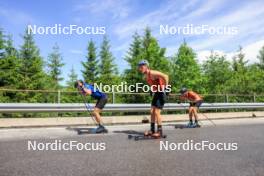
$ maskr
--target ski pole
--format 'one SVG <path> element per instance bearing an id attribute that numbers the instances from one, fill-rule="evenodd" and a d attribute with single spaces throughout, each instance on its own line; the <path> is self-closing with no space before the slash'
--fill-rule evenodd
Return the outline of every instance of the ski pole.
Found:
<path id="1" fill-rule="evenodd" d="M 86 108 L 90 115 L 95 124 L 97 124 L 97 123 L 92 113 L 91 114 L 92 108 L 91 107 L 87 102 L 84 95 L 81 93 L 80 92 L 81 95 Z M 80 89 L 79 88 L 79 90 L 80 90 Z"/>
<path id="2" fill-rule="evenodd" d="M 206 117 L 206 119 L 210 121 L 215 127 L 216 125 L 209 117 L 208 119 L 208 115 L 207 117 L 204 113 L 199 112 L 205 117 Z"/>
<path id="3" fill-rule="evenodd" d="M 206 119 L 210 121 L 215 127 L 216 125 L 216 124 L 204 114 L 200 112 L 205 118 L 206 116 Z M 179 102 L 178 104 L 179 104 L 186 110 L 188 109 L 183 105 L 181 105 L 183 104 Z"/>

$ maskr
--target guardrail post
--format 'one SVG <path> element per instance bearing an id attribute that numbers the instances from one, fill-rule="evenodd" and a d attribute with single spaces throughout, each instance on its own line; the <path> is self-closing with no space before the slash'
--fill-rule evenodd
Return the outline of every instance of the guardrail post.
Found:
<path id="1" fill-rule="evenodd" d="M 229 101 L 229 97 L 227 93 L 226 95 L 226 103 L 230 102 Z"/>
<path id="2" fill-rule="evenodd" d="M 253 97 L 253 102 L 256 102 L 256 94 L 254 92 Z"/>
<path id="3" fill-rule="evenodd" d="M 113 89 L 112 96 L 112 101 L 114 105 L 115 102 L 115 93 Z"/>
<path id="4" fill-rule="evenodd" d="M 61 91 L 59 89 L 58 91 L 58 104 L 60 104 L 61 95 Z"/>

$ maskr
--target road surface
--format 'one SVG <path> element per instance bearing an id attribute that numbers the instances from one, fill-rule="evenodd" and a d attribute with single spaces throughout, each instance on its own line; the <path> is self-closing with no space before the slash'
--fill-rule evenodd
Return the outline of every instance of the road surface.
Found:
<path id="1" fill-rule="evenodd" d="M 48 128 L 0 129 L 0 176 L 7 176 L 97 176 L 170 176 L 174 175 L 187 176 L 198 175 L 221 176 L 225 175 L 232 176 L 263 176 L 264 170 L 264 142 L 263 138 L 264 130 L 264 118 L 254 118 L 256 119 L 214 120 L 217 126 L 213 126 L 209 121 L 203 121 L 203 127 L 198 129 L 174 129 L 173 124 L 164 124 L 164 130 L 168 137 L 162 140 L 134 141 L 127 138 L 127 133 L 141 132 L 149 128 L 149 125 L 141 125 L 109 126 L 109 134 L 100 134 L 96 135 L 92 134 L 77 135 L 76 131 L 62 127 L 54 128 Z M 41 145 L 58 141 L 63 144 L 73 141 L 83 144 L 89 143 L 89 150 L 41 150 L 28 150 L 28 144 L 29 142 Z M 186 143 L 188 141 L 192 141 L 198 143 L 205 141 L 215 144 L 221 143 L 237 145 L 237 150 L 212 150 L 191 150 L 175 149 L 175 145 Z M 172 147 L 167 150 L 163 149 L 166 142 Z"/>

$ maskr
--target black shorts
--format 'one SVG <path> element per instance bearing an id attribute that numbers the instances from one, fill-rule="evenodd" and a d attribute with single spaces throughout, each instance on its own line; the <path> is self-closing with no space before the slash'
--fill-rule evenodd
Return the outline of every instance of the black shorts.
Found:
<path id="1" fill-rule="evenodd" d="M 155 92 L 152 100 L 151 106 L 153 106 L 159 109 L 163 109 L 165 103 L 166 97 L 165 93 L 163 92 Z"/>
<path id="2" fill-rule="evenodd" d="M 203 100 L 200 100 L 196 102 L 190 102 L 190 107 L 195 107 L 200 108 L 200 107 L 203 102 Z"/>
<path id="3" fill-rule="evenodd" d="M 96 108 L 103 109 L 105 105 L 107 102 L 107 97 L 105 97 L 107 96 L 103 97 L 97 100 L 97 102 L 95 106 Z"/>

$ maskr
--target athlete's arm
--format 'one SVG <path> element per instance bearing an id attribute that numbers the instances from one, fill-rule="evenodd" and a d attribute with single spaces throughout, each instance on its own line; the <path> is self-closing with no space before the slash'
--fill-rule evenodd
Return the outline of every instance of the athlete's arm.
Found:
<path id="1" fill-rule="evenodd" d="M 179 100 L 189 100 L 188 95 L 189 97 L 188 93 L 189 95 L 189 92 L 185 92 L 187 93 L 181 94 L 179 98 L 181 99 Z"/>
<path id="2" fill-rule="evenodd" d="M 179 98 L 181 101 L 185 100 L 187 98 L 183 95 L 180 95 Z"/>
<path id="3" fill-rule="evenodd" d="M 153 70 L 151 70 L 151 75 L 155 76 L 153 77 L 158 77 L 162 78 L 165 82 L 165 85 L 168 85 L 169 83 L 169 79 L 168 75 L 165 74 L 161 72 Z"/>
<path id="4" fill-rule="evenodd" d="M 91 95 L 92 93 L 92 91 L 91 90 L 84 87 L 82 90 L 82 93 L 85 95 Z"/>

